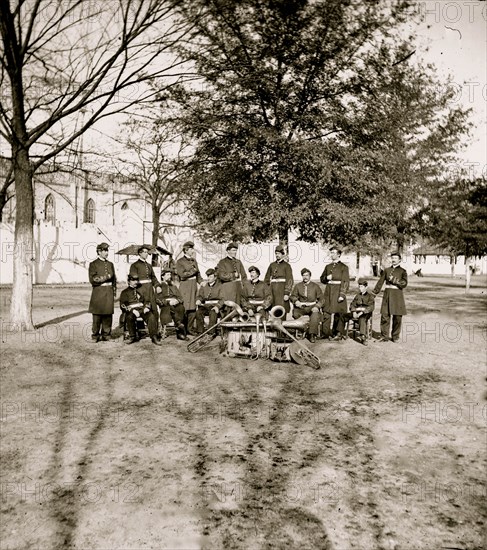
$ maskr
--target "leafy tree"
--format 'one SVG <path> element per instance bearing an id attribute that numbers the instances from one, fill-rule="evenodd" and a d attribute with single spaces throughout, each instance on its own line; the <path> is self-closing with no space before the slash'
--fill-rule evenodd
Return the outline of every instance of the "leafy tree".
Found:
<path id="1" fill-rule="evenodd" d="M 128 110 L 132 106 L 152 98 L 153 90 L 144 84 L 156 76 L 167 76 L 166 86 L 178 81 L 181 62 L 169 63 L 167 53 L 172 45 L 183 36 L 183 29 L 171 19 L 174 2 L 170 0 L 109 0 L 105 2 L 48 0 L 3 0 L 0 4 L 0 85 L 2 92 L 0 99 L 0 138 L 9 144 L 11 151 L 11 170 L 7 172 L 3 191 L 14 181 L 17 207 L 15 229 L 14 281 L 12 294 L 11 321 L 32 329 L 33 216 L 33 175 L 39 167 L 59 155 L 93 125 L 105 117 Z M 88 113 L 80 127 L 75 124 L 80 112 Z"/>
<path id="2" fill-rule="evenodd" d="M 194 33 L 179 49 L 181 56 L 191 58 L 203 83 L 172 90 L 181 110 L 185 129 L 197 140 L 191 207 L 199 222 L 207 224 L 206 237 L 266 240 L 276 236 L 285 241 L 291 227 L 307 241 L 337 241 L 353 243 L 366 234 L 396 237 L 399 242 L 410 229 L 410 218 L 419 195 L 418 191 L 439 168 L 468 127 L 466 111 L 449 107 L 450 94 L 439 94 L 432 67 L 412 65 L 411 36 L 401 40 L 398 30 L 408 15 L 409 1 L 360 3 L 349 0 L 196 0 L 179 11 L 195 27 Z"/>
<path id="3" fill-rule="evenodd" d="M 416 213 L 416 217 L 422 229 L 423 236 L 429 238 L 431 242 L 449 251 L 452 257 L 465 255 L 466 279 L 466 292 L 470 286 L 470 267 L 472 259 L 478 256 L 483 256 L 487 254 L 487 182 L 484 178 L 472 179 L 461 179 L 447 180 L 437 183 L 431 193 L 426 206 Z"/>

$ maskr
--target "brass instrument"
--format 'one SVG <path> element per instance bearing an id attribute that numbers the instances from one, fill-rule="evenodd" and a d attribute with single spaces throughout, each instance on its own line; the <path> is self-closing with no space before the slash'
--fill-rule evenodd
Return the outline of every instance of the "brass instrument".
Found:
<path id="1" fill-rule="evenodd" d="M 256 313 L 255 317 L 256 327 L 256 353 L 255 357 L 252 358 L 255 359 L 259 359 L 262 350 L 261 349 L 259 335 L 259 326 L 261 318 L 261 313 Z"/>
<path id="2" fill-rule="evenodd" d="M 321 368 L 320 358 L 316 355 L 291 334 L 282 324 L 282 319 L 286 313 L 284 307 L 280 306 L 274 306 L 269 313 L 271 321 L 271 326 L 275 328 L 278 331 L 284 334 L 296 343 L 299 349 L 298 354 L 302 357 L 306 364 L 317 370 Z"/>
<path id="3" fill-rule="evenodd" d="M 200 350 L 207 345 L 213 340 L 213 336 L 211 332 L 216 330 L 222 323 L 228 320 L 238 314 L 241 319 L 244 315 L 244 312 L 235 302 L 231 301 L 225 301 L 223 304 L 234 309 L 213 326 L 193 340 L 188 344 L 187 348 L 189 352 L 194 353 Z"/>

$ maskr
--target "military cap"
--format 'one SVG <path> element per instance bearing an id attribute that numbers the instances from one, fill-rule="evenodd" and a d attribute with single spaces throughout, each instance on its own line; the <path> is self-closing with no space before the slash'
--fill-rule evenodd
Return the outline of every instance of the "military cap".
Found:
<path id="1" fill-rule="evenodd" d="M 363 285 L 367 286 L 368 284 L 368 283 L 367 279 L 363 278 L 364 277 L 358 279 L 358 283 L 359 285 Z"/>
<path id="2" fill-rule="evenodd" d="M 301 271 L 301 275 L 305 275 L 303 274 L 308 273 L 311 275 L 311 271 L 306 267 L 303 267 L 303 269 Z"/>
<path id="3" fill-rule="evenodd" d="M 109 248 L 109 244 L 105 242 L 101 242 L 103 243 L 98 244 L 96 248 L 97 251 L 102 250 L 108 250 Z"/>
<path id="4" fill-rule="evenodd" d="M 207 276 L 212 275 L 216 273 L 216 270 L 214 268 L 210 268 L 208 269 L 207 269 L 205 273 L 206 273 Z"/>
<path id="5" fill-rule="evenodd" d="M 128 281 L 133 280 L 137 280 L 137 281 L 139 280 L 139 276 L 136 274 L 129 274 L 127 279 Z"/>
<path id="6" fill-rule="evenodd" d="M 163 268 L 161 271 L 161 276 L 162 276 L 166 273 L 172 273 L 172 270 L 168 268 Z"/>
<path id="7" fill-rule="evenodd" d="M 238 249 L 238 244 L 235 242 L 231 242 L 227 245 L 226 250 L 234 249 Z"/>
<path id="8" fill-rule="evenodd" d="M 391 257 L 394 256 L 398 256 L 400 260 L 402 258 L 400 253 L 397 251 L 396 251 L 391 253 Z"/>
<path id="9" fill-rule="evenodd" d="M 285 253 L 285 247 L 283 245 L 279 245 L 275 248 L 275 252 L 280 252 Z"/>
<path id="10" fill-rule="evenodd" d="M 184 243 L 182 248 L 185 250 L 190 248 L 194 248 L 194 242 L 190 241 L 188 241 Z"/>
<path id="11" fill-rule="evenodd" d="M 259 276 L 261 272 L 260 272 L 259 268 L 256 267 L 256 266 L 250 266 L 248 269 L 249 272 L 254 271 L 255 271 Z"/>
<path id="12" fill-rule="evenodd" d="M 137 252 L 139 255 L 142 250 L 146 250 L 149 251 L 150 247 L 147 245 L 142 245 L 138 248 Z"/>

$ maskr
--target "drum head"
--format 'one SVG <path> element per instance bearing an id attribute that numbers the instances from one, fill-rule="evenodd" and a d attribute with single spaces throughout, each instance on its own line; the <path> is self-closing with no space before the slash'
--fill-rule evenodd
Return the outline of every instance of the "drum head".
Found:
<path id="1" fill-rule="evenodd" d="M 306 361 L 302 354 L 302 351 L 299 344 L 296 342 L 292 342 L 289 347 L 290 354 L 294 362 L 300 365 L 305 365 Z"/>

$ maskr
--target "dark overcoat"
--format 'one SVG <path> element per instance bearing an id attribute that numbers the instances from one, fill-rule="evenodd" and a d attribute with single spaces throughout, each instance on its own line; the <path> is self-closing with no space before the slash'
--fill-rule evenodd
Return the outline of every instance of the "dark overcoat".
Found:
<path id="1" fill-rule="evenodd" d="M 385 282 L 386 285 L 381 306 L 381 314 L 402 316 L 407 314 L 405 302 L 403 293 L 403 289 L 407 287 L 408 281 L 406 270 L 399 266 L 395 267 L 391 267 L 385 268 L 381 276 L 374 289 L 374 294 L 378 294 L 381 290 Z"/>
<path id="2" fill-rule="evenodd" d="M 242 262 L 238 259 L 227 256 L 218 262 L 217 269 L 216 271 L 218 279 L 222 285 L 221 294 L 223 300 L 235 302 L 236 304 L 240 304 L 242 286 L 242 282 L 248 279 Z"/>
<path id="3" fill-rule="evenodd" d="M 347 308 L 346 293 L 349 287 L 349 270 L 347 265 L 340 261 L 326 265 L 320 279 L 321 283 L 325 285 L 324 294 L 324 310 L 328 313 L 347 313 Z M 343 301 L 339 302 L 339 297 L 344 297 Z M 328 275 L 332 275 L 331 279 L 328 279 Z"/>
<path id="4" fill-rule="evenodd" d="M 267 269 L 264 281 L 265 283 L 270 285 L 272 298 L 272 305 L 274 306 L 278 305 L 284 307 L 287 314 L 290 310 L 290 301 L 284 301 L 284 295 L 290 296 L 294 284 L 292 269 L 289 263 L 284 260 L 272 262 Z M 284 281 L 275 282 L 280 279 Z"/>
<path id="5" fill-rule="evenodd" d="M 130 265 L 129 275 L 133 276 L 137 276 L 141 283 L 139 289 L 141 289 L 144 294 L 149 297 L 152 307 L 152 311 L 157 312 L 156 300 L 154 287 L 159 287 L 159 282 L 155 274 L 153 267 L 147 262 L 140 259 Z M 147 282 L 141 282 L 143 281 L 149 281 Z"/>
<path id="6" fill-rule="evenodd" d="M 111 315 L 114 311 L 114 296 L 116 292 L 116 277 L 113 263 L 107 260 L 98 258 L 89 264 L 89 281 L 93 287 L 89 307 L 89 312 L 96 315 Z"/>
<path id="7" fill-rule="evenodd" d="M 185 311 L 196 310 L 196 299 L 198 288 L 198 284 L 202 282 L 202 278 L 200 274 L 198 265 L 196 260 L 185 256 L 183 256 L 176 261 L 176 272 L 180 280 L 179 290 L 184 300 Z"/>

